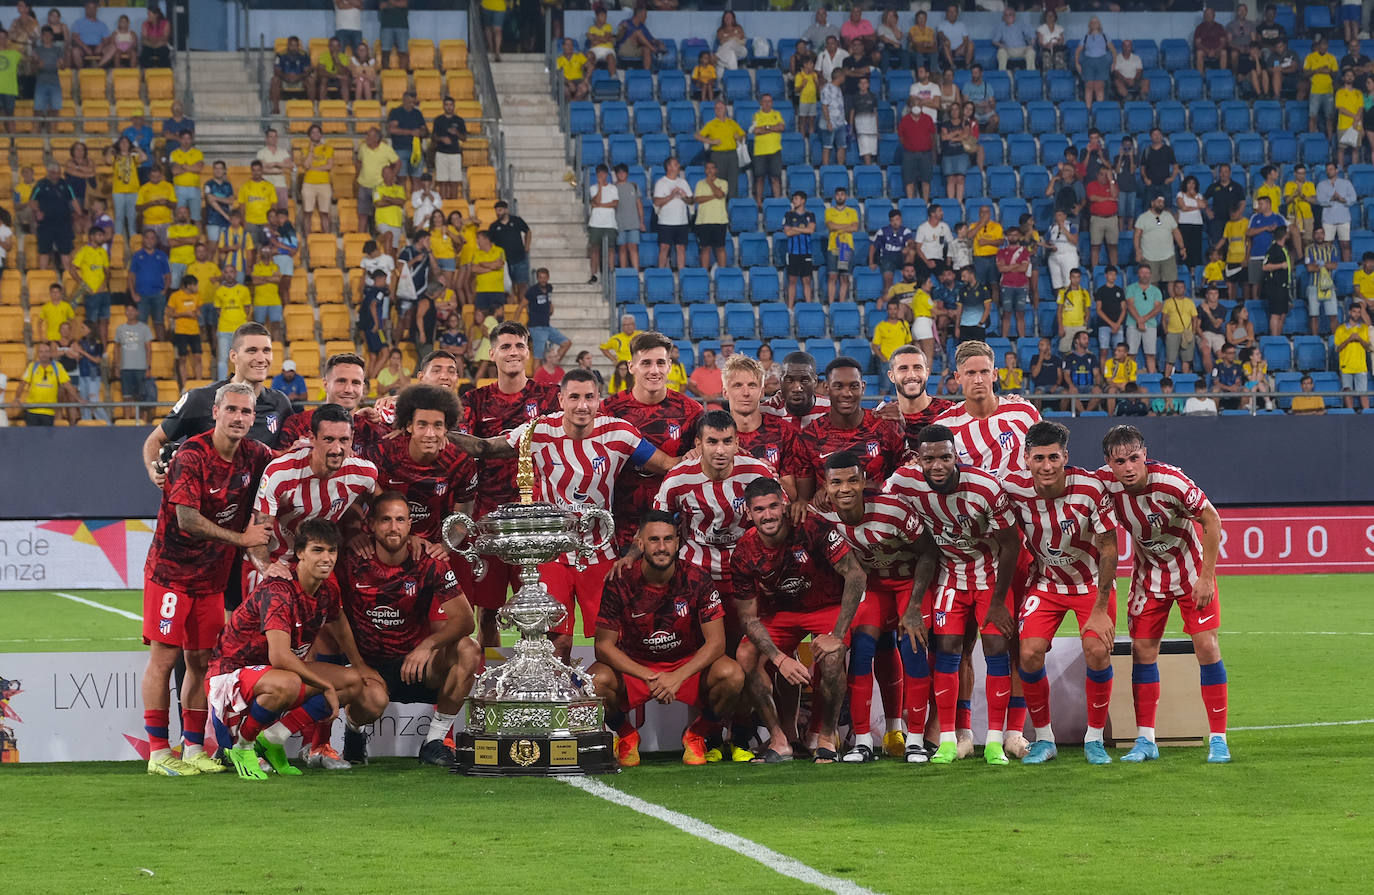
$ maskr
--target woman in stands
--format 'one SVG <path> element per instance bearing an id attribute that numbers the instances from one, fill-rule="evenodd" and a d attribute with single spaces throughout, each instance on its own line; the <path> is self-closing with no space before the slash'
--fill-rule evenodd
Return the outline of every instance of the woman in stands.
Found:
<path id="1" fill-rule="evenodd" d="M 908 68 L 909 57 L 903 46 L 903 36 L 898 24 L 898 16 L 895 8 L 889 8 L 884 11 L 879 25 L 876 31 L 877 45 L 883 50 L 885 63 L 887 69 Z"/>
<path id="2" fill-rule="evenodd" d="M 928 16 L 924 9 L 917 12 L 913 26 L 908 30 L 908 36 L 910 55 L 909 60 L 912 71 L 924 65 L 929 72 L 939 72 L 939 59 L 937 39 L 935 30 L 927 25 Z"/>
<path id="3" fill-rule="evenodd" d="M 780 368 L 774 359 L 774 355 L 773 348 L 766 342 L 760 345 L 758 352 L 758 360 L 763 370 L 765 383 L 770 376 L 780 376 Z"/>
<path id="4" fill-rule="evenodd" d="M 84 211 L 87 207 L 87 192 L 95 190 L 96 167 L 88 152 L 88 148 L 84 142 L 77 141 L 69 148 L 69 158 L 64 165 L 64 171 L 66 182 L 77 202 Z M 85 231 L 87 225 L 84 220 L 77 220 L 76 225 L 77 232 Z"/>
<path id="5" fill-rule="evenodd" d="M 167 68 L 171 67 L 170 46 L 170 22 L 162 14 L 161 10 L 155 5 L 149 4 L 147 11 L 147 16 L 140 29 L 142 46 L 139 56 L 139 67 L 144 68 Z"/>
<path id="6" fill-rule="evenodd" d="M 1212 213 L 1210 206 L 1200 192 L 1198 179 L 1194 176 L 1190 175 L 1184 178 L 1182 188 L 1175 198 L 1180 233 L 1183 239 L 1187 262 L 1191 265 L 1198 266 L 1204 263 L 1205 253 L 1203 249 L 1205 226 L 1204 215 L 1210 217 Z"/>
<path id="7" fill-rule="evenodd" d="M 607 395 L 615 394 L 633 389 L 634 377 L 630 371 L 628 361 L 621 360 L 617 363 L 609 385 L 607 389 Z"/>
<path id="8" fill-rule="evenodd" d="M 1075 62 L 1084 83 L 1084 100 L 1090 108 L 1094 102 L 1104 102 L 1106 98 L 1106 85 L 1110 78 L 1111 67 L 1115 57 L 1115 49 L 1103 31 L 1101 21 L 1096 15 L 1089 20 L 1088 32 L 1076 50 Z"/>
<path id="9" fill-rule="evenodd" d="M 1063 28 L 1057 24 L 1057 13 L 1052 9 L 1046 11 L 1043 23 L 1037 28 L 1035 42 L 1040 55 L 1039 66 L 1041 70 L 1064 69 L 1067 64 L 1066 39 Z"/>
<path id="10" fill-rule="evenodd" d="M 120 15 L 115 31 L 111 34 L 103 56 L 100 61 L 100 68 L 116 67 L 133 67 L 137 64 L 139 53 L 139 36 L 131 30 L 130 20 L 127 15 Z"/>
<path id="11" fill-rule="evenodd" d="M 385 395 L 396 395 L 410 384 L 410 378 L 403 369 L 404 356 L 401 349 L 393 346 L 388 354 L 386 366 L 377 373 L 376 380 L 377 386 L 376 390 L 379 397 Z"/>
<path id="12" fill-rule="evenodd" d="M 1236 347 L 1238 351 L 1256 346 L 1257 342 L 1253 325 L 1248 311 L 1244 304 L 1238 302 L 1232 310 L 1226 329 L 1226 342 Z"/>
<path id="13" fill-rule="evenodd" d="M 1070 272 L 1081 265 L 1078 246 L 1079 229 L 1076 222 L 1070 219 L 1065 211 L 1061 209 L 1055 212 L 1054 222 L 1047 234 L 1048 267 L 1050 271 L 1052 288 L 1057 295 L 1059 291 L 1069 285 Z"/>
<path id="14" fill-rule="evenodd" d="M 17 16 L 10 25 L 8 32 L 9 48 L 18 51 L 21 59 L 28 60 L 31 54 L 31 48 L 39 41 L 40 25 L 27 0 L 18 0 L 16 7 Z M 20 99 L 33 99 L 36 76 L 22 68 L 18 76 L 19 95 Z"/>
<path id="15" fill-rule="evenodd" d="M 961 106 L 968 133 L 968 137 L 965 142 L 965 147 L 974 163 L 980 171 L 985 172 L 985 151 L 979 140 L 982 133 L 975 114 L 975 105 L 972 101 L 964 100 Z"/>
<path id="16" fill-rule="evenodd" d="M 127 136 L 121 135 L 113 146 L 105 150 L 113 168 L 112 177 L 112 194 L 115 232 L 124 234 L 126 240 L 132 240 L 132 236 L 137 233 L 137 194 L 141 184 L 138 171 L 147 157 Z"/>
<path id="17" fill-rule="evenodd" d="M 940 125 L 941 169 L 944 179 L 946 196 L 962 203 L 964 196 L 964 177 L 969 165 L 969 158 L 964 142 L 968 137 L 968 131 L 963 118 L 962 107 L 956 104 L 950 107 L 948 118 Z"/>
<path id="18" fill-rule="evenodd" d="M 747 39 L 743 28 L 738 24 L 734 11 L 727 10 L 723 13 L 716 35 L 717 47 L 715 55 L 717 78 L 721 77 L 724 70 L 735 70 L 748 54 Z"/>
<path id="19" fill-rule="evenodd" d="M 352 78 L 355 99 L 371 100 L 375 98 L 377 93 L 378 71 L 378 64 L 376 59 L 372 56 L 367 42 L 363 41 L 355 48 L 349 63 L 349 67 Z"/>
<path id="20" fill-rule="evenodd" d="M 954 79 L 954 73 L 952 69 L 946 69 L 942 74 L 940 84 L 940 116 L 947 117 L 953 107 L 962 103 L 962 95 Z"/>
<path id="21" fill-rule="evenodd" d="M 54 35 L 54 44 L 66 48 L 70 46 L 70 31 L 67 25 L 63 22 L 60 10 L 52 8 L 47 15 L 47 25 L 52 31 Z"/>

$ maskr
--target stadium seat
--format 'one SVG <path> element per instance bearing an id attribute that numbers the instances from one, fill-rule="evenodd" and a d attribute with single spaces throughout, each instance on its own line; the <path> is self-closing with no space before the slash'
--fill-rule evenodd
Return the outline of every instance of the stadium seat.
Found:
<path id="1" fill-rule="evenodd" d="M 748 70 L 744 69 L 725 70 L 721 79 L 721 90 L 723 98 L 728 102 L 733 103 L 752 97 L 753 93 L 753 84 Z M 741 116 L 741 120 L 749 120 Z"/>
<path id="2" fill-rule="evenodd" d="M 621 268 L 613 271 L 613 295 L 616 305 L 640 303 L 640 276 L 634 271 Z"/>
<path id="3" fill-rule="evenodd" d="M 1235 75 L 1231 71 L 1209 70 L 1204 77 L 1208 94 L 1213 101 L 1219 101 L 1232 100 L 1235 96 Z"/>
<path id="4" fill-rule="evenodd" d="M 854 168 L 853 193 L 855 198 L 861 201 L 865 199 L 882 196 L 884 195 L 883 181 L 883 172 L 876 165 L 860 165 Z"/>
<path id="5" fill-rule="evenodd" d="M 1029 134 L 1020 134 L 1014 133 L 1008 135 L 1006 142 L 1007 150 L 1006 163 L 1014 168 L 1021 168 L 1035 163 L 1037 156 L 1037 145 L 1034 137 Z"/>
<path id="6" fill-rule="evenodd" d="M 645 134 L 641 141 L 641 152 L 644 165 L 651 167 L 664 165 L 667 159 L 672 156 L 672 148 L 668 137 L 662 133 Z M 641 195 L 647 192 L 641 188 Z"/>
<path id="7" fill-rule="evenodd" d="M 882 274 L 875 268 L 865 267 L 859 267 L 853 270 L 854 297 L 857 302 L 864 303 L 877 301 L 882 295 L 884 291 Z"/>
<path id="8" fill-rule="evenodd" d="M 626 71 L 625 83 L 626 89 L 626 101 L 636 105 L 636 113 L 641 103 L 656 103 L 654 84 L 654 76 L 652 72 L 631 69 Z"/>
<path id="9" fill-rule="evenodd" d="M 634 118 L 634 133 L 638 135 L 658 134 L 662 132 L 664 123 L 662 108 L 656 101 L 651 99 L 636 101 L 633 106 Z M 626 74 L 634 74 L 637 72 L 631 71 Z"/>
<path id="10" fill-rule="evenodd" d="M 687 83 L 685 76 L 679 72 L 665 70 L 657 73 L 658 97 L 661 102 L 665 103 L 688 100 Z"/>
<path id="11" fill-rule="evenodd" d="M 769 248 L 767 236 L 759 232 L 747 232 L 741 234 L 739 238 L 738 262 L 741 267 L 750 268 L 771 263 L 771 253 Z"/>
<path id="12" fill-rule="evenodd" d="M 1143 71 L 1142 75 L 1143 79 L 1149 86 L 1148 95 L 1153 98 L 1162 99 L 1173 96 L 1173 79 L 1169 72 L 1161 68 L 1150 68 Z"/>
<path id="13" fill-rule="evenodd" d="M 1129 102 L 1125 104 L 1127 130 L 1139 133 L 1145 133 L 1146 129 L 1135 127 L 1133 115 L 1139 116 L 1139 120 L 1154 123 L 1151 119 L 1157 118 L 1158 126 L 1166 133 L 1183 130 L 1187 125 L 1187 112 L 1183 104 L 1172 100 L 1165 100 L 1156 104 L 1145 102 Z"/>
<path id="14" fill-rule="evenodd" d="M 1077 81 L 1072 73 L 1065 71 L 1051 71 L 1046 74 L 1046 97 L 1049 101 L 1054 103 L 1070 101 L 1075 99 L 1077 94 Z"/>
<path id="15" fill-rule="evenodd" d="M 1012 79 L 1015 96 L 1022 103 L 1042 99 L 1044 95 L 1044 86 L 1041 72 L 1020 69 L 1012 71 Z"/>
<path id="16" fill-rule="evenodd" d="M 1087 131 L 1089 126 L 1089 113 L 1087 105 L 1080 101 L 1072 100 L 1059 103 L 1058 108 L 1060 116 L 1060 127 L 1063 132 L 1074 133 L 1081 131 Z"/>
<path id="17" fill-rule="evenodd" d="M 794 307 L 794 314 L 797 339 L 818 339 L 827 337 L 828 327 L 827 319 L 824 307 L 816 303 L 797 303 Z"/>
<path id="18" fill-rule="evenodd" d="M 628 134 L 613 134 L 607 138 L 607 164 L 612 167 L 622 164 L 632 166 L 639 164 L 639 146 L 635 137 Z"/>
<path id="19" fill-rule="evenodd" d="M 1058 123 L 1056 108 L 1052 102 L 1038 100 L 1025 103 L 1026 121 L 1026 130 L 1033 135 L 1038 135 L 1048 133 L 1057 129 Z"/>
<path id="20" fill-rule="evenodd" d="M 766 94 L 773 96 L 775 108 L 787 107 L 786 99 L 787 95 L 782 72 L 776 69 L 768 68 L 762 68 L 757 70 L 756 79 L 756 85 L 757 95 L 761 98 Z"/>
<path id="21" fill-rule="evenodd" d="M 591 97 L 593 102 L 602 102 L 620 99 L 622 87 L 620 80 L 609 76 L 605 71 L 599 69 L 593 72 L 591 83 Z"/>
<path id="22" fill-rule="evenodd" d="M 1283 117 L 1281 104 L 1275 100 L 1261 100 L 1253 103 L 1252 109 L 1254 122 L 1253 126 L 1255 131 L 1261 134 L 1268 134 L 1283 127 Z"/>
<path id="23" fill-rule="evenodd" d="M 817 370 L 822 370 L 839 355 L 835 344 L 831 339 L 808 339 L 805 345 L 805 350 L 815 359 Z"/>
<path id="24" fill-rule="evenodd" d="M 1238 100 L 1228 100 L 1220 103 L 1219 108 L 1221 119 L 1220 129 L 1230 134 L 1246 132 L 1251 131 L 1251 109 L 1248 103 Z"/>
<path id="25" fill-rule="evenodd" d="M 691 101 L 670 101 L 666 103 L 667 115 L 667 123 L 669 132 L 675 135 L 684 134 L 690 135 L 695 133 L 697 129 L 697 123 L 696 106 Z"/>
<path id="26" fill-rule="evenodd" d="M 778 301 L 780 297 L 780 288 L 778 280 L 778 271 L 774 266 L 755 266 L 749 270 L 749 283 L 750 299 L 753 303 L 758 304 Z"/>
<path id="27" fill-rule="evenodd" d="M 843 188 L 848 191 L 850 187 L 850 173 L 847 167 L 839 165 L 825 165 L 820 168 L 820 180 L 819 187 L 821 196 L 828 200 L 833 196 L 836 189 Z"/>
<path id="28" fill-rule="evenodd" d="M 682 304 L 687 305 L 710 302 L 710 278 L 708 272 L 699 268 L 689 268 L 679 272 L 679 290 Z"/>
<path id="29" fill-rule="evenodd" d="M 1267 134 L 1268 139 L 1269 161 L 1276 164 L 1291 164 L 1296 162 L 1298 158 L 1298 141 L 1294 134 L 1282 131 L 1274 131 Z"/>
<path id="30" fill-rule="evenodd" d="M 873 356 L 871 344 L 864 338 L 847 338 L 840 340 L 839 349 L 842 356 L 846 356 L 858 361 L 862 370 L 866 372 L 871 369 Z"/>
<path id="31" fill-rule="evenodd" d="M 728 216 L 730 231 L 735 234 L 758 230 L 758 207 L 753 199 L 741 198 L 728 200 Z"/>
<path id="32" fill-rule="evenodd" d="M 792 317 L 785 304 L 777 300 L 777 271 L 772 268 L 765 268 L 773 283 L 774 299 L 759 305 L 759 331 L 761 339 L 770 340 L 791 338 Z M 755 276 L 762 276 L 761 272 L 751 271 L 751 287 L 755 287 Z"/>
<path id="33" fill-rule="evenodd" d="M 861 325 L 859 307 L 855 302 L 831 302 L 830 309 L 831 337 L 838 339 L 856 337 L 861 334 Z"/>
<path id="34" fill-rule="evenodd" d="M 1177 72 L 1181 69 L 1186 69 L 1191 63 L 1191 54 L 1188 42 L 1183 39 L 1173 38 L 1160 41 L 1160 59 L 1163 68 L 1171 72 Z"/>
<path id="35" fill-rule="evenodd" d="M 1300 160 L 1311 168 L 1324 165 L 1330 157 L 1330 145 L 1325 135 L 1321 133 L 1303 133 L 1298 135 Z"/>
<path id="36" fill-rule="evenodd" d="M 1234 148 L 1230 137 L 1225 133 L 1218 131 L 1204 134 L 1202 138 L 1202 162 L 1212 167 L 1223 163 L 1230 164 L 1234 158 Z M 1176 158 L 1180 164 L 1194 164 L 1197 160 L 1196 155 L 1190 159 L 1185 159 L 1184 154 L 1179 151 L 1179 144 L 1174 145 Z M 1196 143 L 1189 138 L 1188 143 L 1195 147 Z"/>
<path id="37" fill-rule="evenodd" d="M 687 307 L 689 327 L 692 339 L 697 340 L 708 338 L 714 339 L 718 337 L 720 332 L 720 321 L 717 306 L 710 304 L 694 304 Z"/>
<path id="38" fill-rule="evenodd" d="M 1294 336 L 1293 343 L 1294 366 L 1299 370 L 1304 372 L 1311 371 L 1326 370 L 1328 364 L 1327 343 L 1318 336 L 1306 335 Z"/>
<path id="39" fill-rule="evenodd" d="M 1256 133 L 1245 133 L 1235 136 L 1235 159 L 1238 164 L 1248 166 L 1261 165 L 1265 160 L 1265 142 L 1263 137 Z"/>
<path id="40" fill-rule="evenodd" d="M 1190 69 L 1175 72 L 1174 79 L 1175 97 L 1184 104 L 1204 98 L 1204 82 L 1201 74 Z"/>
<path id="41" fill-rule="evenodd" d="M 724 304 L 732 302 L 742 302 L 746 300 L 744 272 L 740 268 L 725 267 L 715 269 L 715 299 L 718 304 Z"/>
<path id="42" fill-rule="evenodd" d="M 600 133 L 607 135 L 625 133 L 629 132 L 629 108 L 626 103 L 618 100 L 601 103 L 601 114 Z"/>
<path id="43" fill-rule="evenodd" d="M 652 306 L 668 303 L 676 303 L 676 289 L 672 270 L 667 268 L 651 268 L 644 271 L 642 278 L 645 304 Z M 623 288 L 620 278 L 622 271 L 616 270 L 615 290 L 617 303 L 633 302 L 638 301 L 638 284 L 626 283 Z M 636 271 L 623 271 L 632 279 L 637 277 Z M 622 288 L 626 297 L 622 300 Z"/>
<path id="44" fill-rule="evenodd" d="M 754 310 L 752 306 L 746 303 L 736 302 L 729 302 L 724 305 L 724 331 L 736 338 L 755 338 L 757 333 Z"/>
<path id="45" fill-rule="evenodd" d="M 1293 349 L 1288 339 L 1282 336 L 1260 336 L 1259 341 L 1259 348 L 1271 371 L 1285 371 L 1291 369 L 1293 362 Z"/>
<path id="46" fill-rule="evenodd" d="M 1106 133 L 1120 131 L 1122 127 L 1122 107 L 1115 102 L 1099 102 L 1094 103 L 1091 108 L 1093 126 Z"/>

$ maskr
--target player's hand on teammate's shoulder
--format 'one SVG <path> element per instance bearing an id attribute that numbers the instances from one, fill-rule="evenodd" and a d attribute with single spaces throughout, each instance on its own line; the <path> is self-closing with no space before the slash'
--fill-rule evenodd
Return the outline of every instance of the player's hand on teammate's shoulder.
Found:
<path id="1" fill-rule="evenodd" d="M 885 401 L 876 408 L 875 413 L 881 419 L 902 423 L 906 422 L 899 407 L 895 401 Z"/>
<path id="2" fill-rule="evenodd" d="M 412 534 L 410 540 L 411 558 L 417 560 L 426 555 L 433 559 L 440 560 L 447 558 L 447 547 L 441 542 L 432 542 Z"/>
<path id="3" fill-rule="evenodd" d="M 625 555 L 617 559 L 611 566 L 607 574 L 607 581 L 615 581 L 619 580 L 638 558 L 633 552 L 627 552 Z"/>
<path id="4" fill-rule="evenodd" d="M 347 547 L 349 551 L 356 554 L 365 559 L 369 559 L 373 556 L 375 551 L 373 538 L 365 532 L 359 532 L 352 537 L 347 543 Z"/>
<path id="5" fill-rule="evenodd" d="M 789 512 L 790 520 L 793 525 L 801 525 L 805 520 L 808 510 L 807 502 L 799 499 L 791 502 L 789 505 Z"/>
<path id="6" fill-rule="evenodd" d="M 271 563 L 263 572 L 263 575 L 268 578 L 279 578 L 289 580 L 293 578 L 293 573 L 290 567 L 279 560 Z"/>
<path id="7" fill-rule="evenodd" d="M 265 521 L 250 521 L 240 536 L 238 546 L 245 549 L 268 545 L 271 540 L 272 525 Z"/>

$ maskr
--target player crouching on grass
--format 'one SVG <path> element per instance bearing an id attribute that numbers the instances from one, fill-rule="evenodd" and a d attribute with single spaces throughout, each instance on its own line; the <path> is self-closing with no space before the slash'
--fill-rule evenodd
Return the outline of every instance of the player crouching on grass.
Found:
<path id="1" fill-rule="evenodd" d="M 1113 499 L 1116 517 L 1131 535 L 1134 563 L 1128 607 L 1128 630 L 1132 639 L 1132 686 L 1138 734 L 1134 747 L 1121 760 L 1138 763 L 1158 758 L 1154 727 L 1160 691 L 1157 657 L 1171 606 L 1178 604 L 1186 632 L 1192 639 L 1201 674 L 1201 689 L 1210 731 L 1208 763 L 1228 763 L 1231 759 L 1226 733 L 1228 701 L 1227 674 L 1219 651 L 1219 595 L 1214 572 L 1223 533 L 1219 515 L 1202 490 L 1179 469 L 1147 459 L 1144 437 L 1136 427 L 1122 425 L 1111 428 L 1102 441 L 1106 465 L 1098 472 Z"/>
<path id="2" fill-rule="evenodd" d="M 628 714 L 653 699 L 664 705 L 682 701 L 699 713 L 682 737 L 684 765 L 706 764 L 706 739 L 720 733 L 722 718 L 728 718 L 740 703 L 745 676 L 735 660 L 725 655 L 724 609 L 711 575 L 696 566 L 678 562 L 679 538 L 673 515 L 660 510 L 646 511 L 635 541 L 642 558 L 605 583 L 595 630 L 596 663 L 589 668 L 598 695 L 616 708 L 610 723 L 618 734 L 616 753 L 622 767 L 639 765 L 639 735 Z"/>
<path id="3" fill-rule="evenodd" d="M 259 755 L 279 775 L 301 775 L 286 759 L 284 744 L 291 734 L 318 723 L 329 723 L 345 708 L 355 726 L 375 720 L 363 707 L 386 704 L 383 679 L 364 663 L 342 611 L 339 587 L 331 577 L 342 537 L 333 523 L 313 518 L 301 524 L 294 539 L 296 565 L 290 578 L 268 578 L 236 609 L 221 632 L 209 665 L 208 696 L 218 740 L 226 745 L 225 755 L 242 779 L 267 779 Z M 303 660 L 321 629 L 330 632 L 351 667 Z"/>
<path id="4" fill-rule="evenodd" d="M 361 705 L 362 714 L 379 718 L 390 702 L 435 704 L 435 714 L 418 755 L 419 762 L 449 768 L 456 766 L 456 757 L 444 741 L 470 690 L 482 656 L 477 642 L 470 637 L 475 629 L 474 615 L 447 562 L 411 548 L 412 512 L 404 493 L 388 490 L 374 499 L 370 508 L 365 549 L 349 549 L 339 567 L 344 610 L 363 659 L 379 672 L 386 689 L 366 688 Z M 366 764 L 366 736 L 352 725 L 344 740 L 357 739 L 355 747 L 345 749 L 349 762 Z M 436 604 L 442 607 L 444 621 L 431 633 L 431 608 Z"/>

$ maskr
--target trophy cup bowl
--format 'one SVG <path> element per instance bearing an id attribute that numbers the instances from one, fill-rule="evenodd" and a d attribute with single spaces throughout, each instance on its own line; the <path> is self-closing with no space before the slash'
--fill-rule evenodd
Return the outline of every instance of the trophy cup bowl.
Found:
<path id="1" fill-rule="evenodd" d="M 565 619 L 567 610 L 549 595 L 539 578 L 538 565 L 570 552 L 578 569 L 609 542 L 613 526 L 612 514 L 598 508 L 534 502 L 504 504 L 476 521 L 457 512 L 444 520 L 443 537 L 450 549 L 472 562 L 478 579 L 487 571 L 481 556 L 492 556 L 520 568 L 521 585 L 497 615 L 501 626 L 518 630 L 520 637 L 506 663 L 489 667 L 475 682 L 467 703 L 467 727 L 455 737 L 459 773 L 477 776 L 553 776 L 618 772 L 610 732 L 604 730 L 604 707 L 584 669 L 560 662 L 546 633 Z"/>

